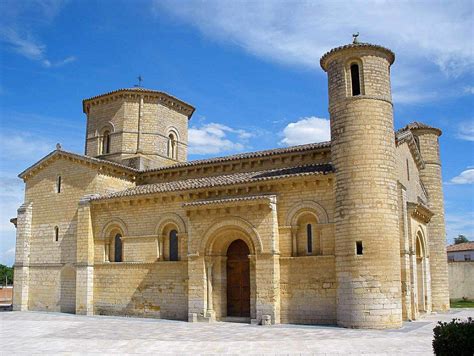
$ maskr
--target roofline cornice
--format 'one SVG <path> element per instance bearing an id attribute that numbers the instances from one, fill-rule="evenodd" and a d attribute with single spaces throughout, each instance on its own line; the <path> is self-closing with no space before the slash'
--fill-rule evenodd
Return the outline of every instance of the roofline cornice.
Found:
<path id="1" fill-rule="evenodd" d="M 102 160 L 57 149 L 53 151 L 19 174 L 18 177 L 26 181 L 51 163 L 61 158 L 64 158 L 73 162 L 81 163 L 87 165 L 96 167 L 100 171 L 106 174 L 108 174 L 131 181 L 135 181 L 139 171 L 129 167 L 127 167 L 111 161 Z"/>
<path id="2" fill-rule="evenodd" d="M 159 104 L 161 104 L 186 116 L 190 119 L 195 110 L 195 108 L 189 104 L 164 92 L 145 89 L 120 89 L 89 98 L 83 100 L 83 111 L 86 115 L 89 111 L 89 107 L 101 104 L 112 100 L 116 100 L 119 98 L 138 98 L 142 97 L 145 99 L 157 99 Z"/>
<path id="3" fill-rule="evenodd" d="M 352 43 L 334 48 L 327 52 L 322 56 L 320 60 L 320 64 L 323 70 L 327 72 L 327 65 L 330 60 L 333 56 L 337 55 L 344 51 L 351 51 L 363 49 L 367 49 L 372 50 L 384 52 L 391 66 L 395 60 L 395 56 L 394 52 L 387 48 L 382 46 L 368 43 Z"/>

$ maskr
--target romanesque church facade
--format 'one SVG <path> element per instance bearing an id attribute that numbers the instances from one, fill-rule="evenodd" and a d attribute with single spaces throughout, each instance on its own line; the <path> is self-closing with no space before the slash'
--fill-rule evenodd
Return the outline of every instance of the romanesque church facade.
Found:
<path id="1" fill-rule="evenodd" d="M 238 321 L 261 324 L 295 323 L 304 324 L 335 324 L 346 327 L 371 328 L 399 328 L 403 320 L 418 319 L 421 314 L 449 309 L 444 213 L 439 148 L 440 130 L 418 122 L 394 132 L 389 69 L 396 57 L 388 48 L 364 43 L 354 43 L 333 49 L 321 58 L 321 67 L 328 75 L 331 141 L 187 162 L 188 123 L 194 111 L 192 106 L 163 92 L 141 88 L 121 89 L 84 100 L 83 110 L 87 118 L 85 155 L 67 152 L 59 147 L 19 175 L 25 181 L 25 200 L 13 222 L 17 225 L 17 237 L 14 282 L 14 309 L 70 312 L 91 315 L 121 315 L 184 320 L 195 322 Z"/>

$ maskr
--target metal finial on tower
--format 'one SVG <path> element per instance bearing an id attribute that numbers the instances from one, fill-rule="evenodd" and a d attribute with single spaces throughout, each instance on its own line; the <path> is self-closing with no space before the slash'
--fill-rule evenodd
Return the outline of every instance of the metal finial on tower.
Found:
<path id="1" fill-rule="evenodd" d="M 136 87 L 141 88 L 142 86 L 143 79 L 140 74 L 137 78 L 138 80 L 138 84 L 134 85 Z"/>
<path id="2" fill-rule="evenodd" d="M 354 34 L 352 34 L 353 40 L 353 44 L 358 44 L 359 42 L 358 40 L 359 32 L 358 32 Z"/>

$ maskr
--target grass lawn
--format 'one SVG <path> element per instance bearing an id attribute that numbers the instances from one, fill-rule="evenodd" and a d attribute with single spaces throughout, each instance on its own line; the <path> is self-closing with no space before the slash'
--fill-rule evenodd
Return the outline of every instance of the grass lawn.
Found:
<path id="1" fill-rule="evenodd" d="M 457 301 L 451 301 L 450 304 L 451 308 L 474 308 L 474 301 L 472 300 L 467 301 L 463 300 L 459 300 Z"/>

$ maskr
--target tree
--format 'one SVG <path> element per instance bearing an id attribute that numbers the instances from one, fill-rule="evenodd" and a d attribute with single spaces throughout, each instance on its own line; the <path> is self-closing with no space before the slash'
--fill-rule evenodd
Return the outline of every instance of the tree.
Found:
<path id="1" fill-rule="evenodd" d="M 457 244 L 469 242 L 469 240 L 465 237 L 467 236 L 462 235 L 458 235 L 458 237 L 454 238 L 454 244 Z"/>
<path id="2" fill-rule="evenodd" d="M 7 281 L 9 285 L 13 284 L 13 268 L 11 267 L 6 266 L 2 264 L 0 264 L 0 285 L 4 285 L 6 280 L 8 280 Z"/>

